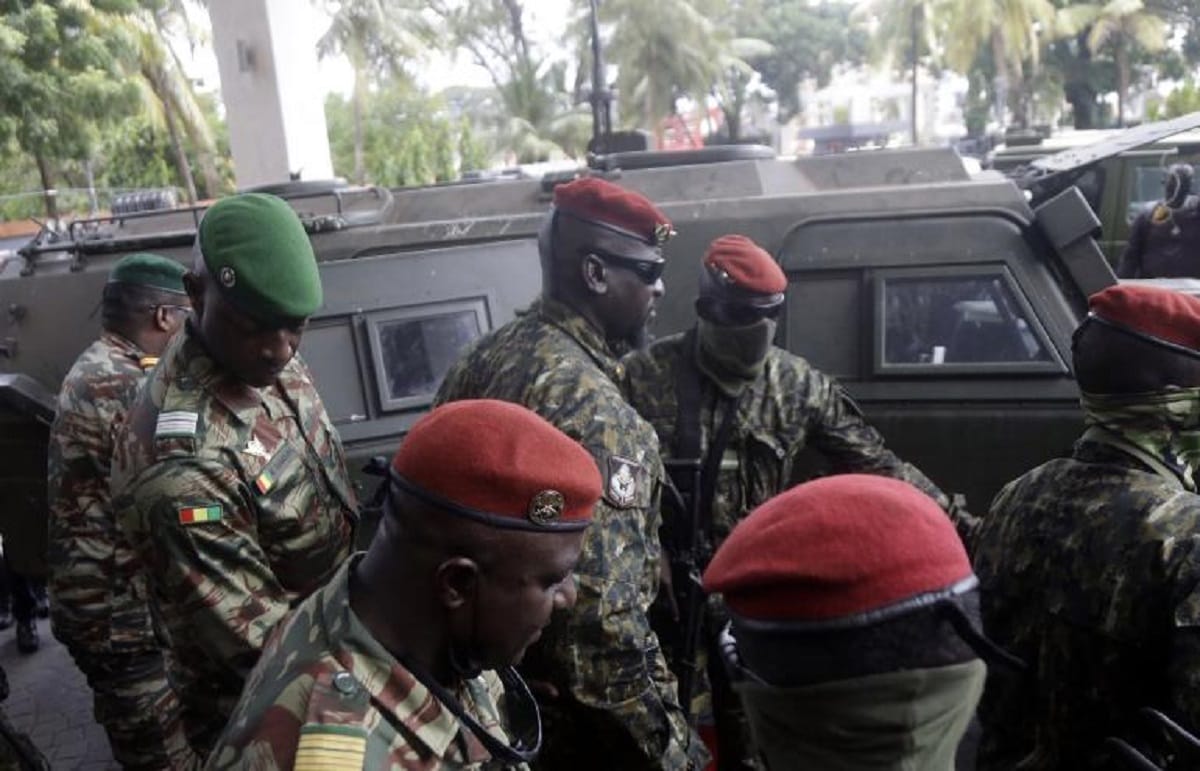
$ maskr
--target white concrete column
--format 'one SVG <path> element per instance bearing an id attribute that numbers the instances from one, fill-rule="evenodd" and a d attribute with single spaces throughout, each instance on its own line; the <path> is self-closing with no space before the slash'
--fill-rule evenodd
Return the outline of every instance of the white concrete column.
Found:
<path id="1" fill-rule="evenodd" d="M 318 88 L 316 43 L 319 33 L 308 0 L 209 0 L 208 7 L 225 108 L 237 183 L 241 187 L 288 181 L 290 173 L 298 173 L 303 180 L 326 179 L 333 175 L 322 96 Z"/>

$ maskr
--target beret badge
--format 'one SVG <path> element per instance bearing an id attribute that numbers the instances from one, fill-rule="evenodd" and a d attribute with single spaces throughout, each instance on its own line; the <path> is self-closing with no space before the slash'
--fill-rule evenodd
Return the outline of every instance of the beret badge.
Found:
<path id="1" fill-rule="evenodd" d="M 654 241 L 657 246 L 662 246 L 677 233 L 669 223 L 657 223 L 654 228 Z"/>
<path id="2" fill-rule="evenodd" d="M 236 282 L 236 274 L 233 268 L 229 266 L 225 266 L 219 269 L 218 279 L 224 288 L 232 288 Z"/>
<path id="3" fill-rule="evenodd" d="M 534 495 L 530 502 L 528 510 L 528 519 L 536 524 L 543 525 L 549 525 L 559 520 L 562 514 L 564 506 L 564 496 L 557 490 L 543 490 Z"/>

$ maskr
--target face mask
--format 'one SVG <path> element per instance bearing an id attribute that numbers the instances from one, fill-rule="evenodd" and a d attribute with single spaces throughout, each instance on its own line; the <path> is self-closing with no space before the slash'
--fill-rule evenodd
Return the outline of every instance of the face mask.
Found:
<path id="1" fill-rule="evenodd" d="M 772 319 L 761 319 L 747 326 L 721 326 L 699 317 L 697 326 L 698 344 L 697 365 L 726 390 L 736 391 L 747 381 L 753 380 L 761 373 L 775 334 L 776 322 Z"/>
<path id="2" fill-rule="evenodd" d="M 1141 459 L 1161 474 L 1165 471 L 1179 479 L 1189 491 L 1197 490 L 1193 472 L 1200 463 L 1200 388 L 1172 388 L 1164 391 L 1129 395 L 1080 394 L 1088 431 L 1083 438 L 1115 446 Z"/>
<path id="3" fill-rule="evenodd" d="M 904 769 L 953 770 L 955 753 L 981 695 L 987 671 L 982 661 L 974 660 L 962 664 L 886 673 L 786 689 L 745 680 L 734 686 L 743 700 L 755 739 L 768 771 L 806 771 L 813 768 L 828 771 L 900 771 Z"/>

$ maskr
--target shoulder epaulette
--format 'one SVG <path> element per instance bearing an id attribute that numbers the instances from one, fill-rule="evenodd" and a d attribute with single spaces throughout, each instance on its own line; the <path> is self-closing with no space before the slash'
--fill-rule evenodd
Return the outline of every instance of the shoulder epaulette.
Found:
<path id="1" fill-rule="evenodd" d="M 169 411 L 160 413 L 156 423 L 155 438 L 176 437 L 195 437 L 198 419 L 198 413 L 189 411 Z"/>

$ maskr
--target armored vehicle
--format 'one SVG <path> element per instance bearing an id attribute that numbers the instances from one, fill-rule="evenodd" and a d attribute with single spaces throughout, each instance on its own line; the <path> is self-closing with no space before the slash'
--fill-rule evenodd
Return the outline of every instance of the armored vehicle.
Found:
<path id="1" fill-rule="evenodd" d="M 1103 232 L 1100 242 L 1107 259 L 1115 265 L 1127 243 L 1130 226 L 1140 212 L 1162 198 L 1166 166 L 1176 163 L 1186 163 L 1200 168 L 1200 131 L 1187 131 L 1161 138 L 1154 142 L 1129 149 L 1093 164 L 1082 173 L 1075 183 L 1100 219 Z M 1069 150 L 1076 150 L 1120 137 L 1120 130 L 1081 130 L 1044 138 L 1036 137 L 999 147 L 988 158 L 988 167 L 1003 172 L 1011 172 L 1038 159 Z"/>
<path id="2" fill-rule="evenodd" d="M 761 146 L 731 146 L 679 153 L 623 152 L 594 158 L 591 169 L 657 201 L 680 232 L 667 246 L 666 295 L 658 309 L 654 332 L 665 335 L 691 326 L 699 257 L 713 237 L 733 232 L 749 235 L 775 255 L 792 282 L 777 342 L 840 378 L 895 450 L 918 465 L 947 490 L 964 493 L 972 509 L 983 509 L 1003 482 L 1069 447 L 1080 427 L 1070 368 L 1070 334 L 1086 312 L 1086 296 L 1116 281 L 1095 239 L 1100 222 L 1072 182 L 1091 165 L 1135 143 L 1200 124 L 1200 116 L 1139 128 L 1070 162 L 1053 155 L 1022 169 L 1017 181 L 992 171 L 971 177 L 952 150 L 905 149 L 783 160 Z M 373 456 L 389 454 L 429 404 L 447 367 L 470 341 L 513 318 L 541 290 L 535 235 L 556 184 L 574 175 L 536 180 L 506 180 L 399 190 L 348 188 L 316 182 L 275 187 L 302 214 L 319 258 L 326 302 L 310 323 L 301 348 L 356 469 Z M 98 332 L 97 301 L 109 267 L 125 253 L 152 249 L 189 263 L 199 208 L 76 221 L 62 233 L 43 235 L 0 265 L 0 493 L 6 518 L 44 529 L 45 442 L 56 390 L 72 361 Z"/>

